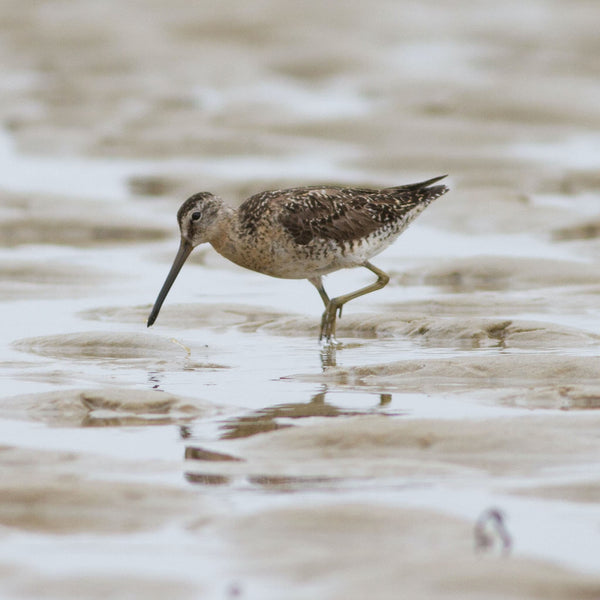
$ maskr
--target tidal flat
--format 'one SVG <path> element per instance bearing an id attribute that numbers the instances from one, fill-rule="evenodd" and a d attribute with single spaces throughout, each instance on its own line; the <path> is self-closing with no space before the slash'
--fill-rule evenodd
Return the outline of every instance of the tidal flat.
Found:
<path id="1" fill-rule="evenodd" d="M 6 0 L 0 4 L 2 76 L 0 100 L 0 376 L 0 597 L 8 599 L 332 599 L 600 598 L 600 186 L 599 6 L 587 1 L 532 0 L 494 3 L 377 0 L 367 5 L 311 2 L 210 3 L 47 0 L 43 3 Z M 384 187 L 447 174 L 450 192 L 432 204 L 374 264 L 392 276 L 388 287 L 348 304 L 337 326 L 341 346 L 327 349 L 317 343 L 322 303 L 307 281 L 278 280 L 240 269 L 204 246 L 196 250 L 182 271 L 152 329 L 145 322 L 179 244 L 175 212 L 189 194 L 206 189 L 236 204 L 261 190 L 324 183 Z M 334 273 L 325 282 L 331 296 L 365 286 L 373 275 L 358 269 Z"/>

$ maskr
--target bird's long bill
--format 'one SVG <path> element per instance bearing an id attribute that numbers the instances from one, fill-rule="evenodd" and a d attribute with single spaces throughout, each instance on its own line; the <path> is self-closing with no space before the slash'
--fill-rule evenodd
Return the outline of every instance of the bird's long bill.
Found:
<path id="1" fill-rule="evenodd" d="M 193 249 L 193 245 L 186 240 L 182 239 L 177 253 L 171 268 L 155 302 L 151 312 L 148 318 L 147 325 L 149 327 L 153 325 L 158 315 L 162 305 L 169 291 L 184 263 Z"/>

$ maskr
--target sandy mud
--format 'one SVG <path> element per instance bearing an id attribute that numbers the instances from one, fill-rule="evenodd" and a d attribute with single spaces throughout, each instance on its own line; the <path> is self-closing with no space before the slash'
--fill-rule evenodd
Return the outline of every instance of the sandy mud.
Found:
<path id="1" fill-rule="evenodd" d="M 600 359 L 600 212 L 598 68 L 600 11 L 594 2 L 546 0 L 494 4 L 378 1 L 368 4 L 188 3 L 47 0 L 42 3 L 7 0 L 0 5 L 0 312 L 2 316 L 0 362 L 0 597 L 9 599 L 154 598 L 192 599 L 537 598 L 600 598 Z M 178 246 L 176 209 L 190 193 L 210 189 L 235 205 L 262 189 L 321 183 L 391 186 L 446 174 L 451 192 L 429 207 L 394 245 L 372 261 L 392 277 L 387 288 L 347 304 L 338 325 L 339 346 L 323 347 L 316 342 L 323 305 L 309 282 L 276 280 L 238 269 L 207 247 L 196 250 L 182 271 L 152 329 L 145 322 Z M 324 284 L 332 297 L 368 284 L 373 273 L 358 269 L 329 275 Z"/>

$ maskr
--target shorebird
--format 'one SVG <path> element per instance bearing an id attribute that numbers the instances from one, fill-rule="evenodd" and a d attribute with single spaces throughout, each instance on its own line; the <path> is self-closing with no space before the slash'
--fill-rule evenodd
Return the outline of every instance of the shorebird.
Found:
<path id="1" fill-rule="evenodd" d="M 207 192 L 195 193 L 180 206 L 177 215 L 181 239 L 175 259 L 149 316 L 147 326 L 153 325 L 164 301 L 181 268 L 194 247 L 209 242 L 220 255 L 245 268 L 274 277 L 290 279 L 306 279 L 315 286 L 324 304 L 319 340 L 335 340 L 336 320 L 347 302 L 384 287 L 389 281 L 389 276 L 369 262 L 370 258 L 380 253 L 394 241 L 417 215 L 421 213 L 431 202 L 448 191 L 446 185 L 432 185 L 446 177 L 445 175 L 417 183 L 380 189 L 316 186 L 267 191 L 251 196 L 236 209 L 228 205 L 219 197 Z M 336 270 L 361 266 L 378 276 L 374 283 L 342 296 L 330 298 L 324 289 L 322 277 Z"/>

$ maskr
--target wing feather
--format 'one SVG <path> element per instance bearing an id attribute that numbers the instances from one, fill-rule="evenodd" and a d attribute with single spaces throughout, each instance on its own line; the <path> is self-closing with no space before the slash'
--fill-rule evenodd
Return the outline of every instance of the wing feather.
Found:
<path id="1" fill-rule="evenodd" d="M 251 197 L 240 206 L 239 213 L 241 226 L 251 235 L 264 219 L 274 220 L 291 236 L 296 244 L 305 245 L 315 239 L 330 240 L 340 243 L 358 240 L 382 228 L 403 220 L 412 220 L 411 213 L 417 214 L 432 201 L 448 191 L 444 185 L 429 187 L 443 177 L 439 177 L 424 182 L 383 189 L 328 187 L 306 187 L 264 192 Z"/>

